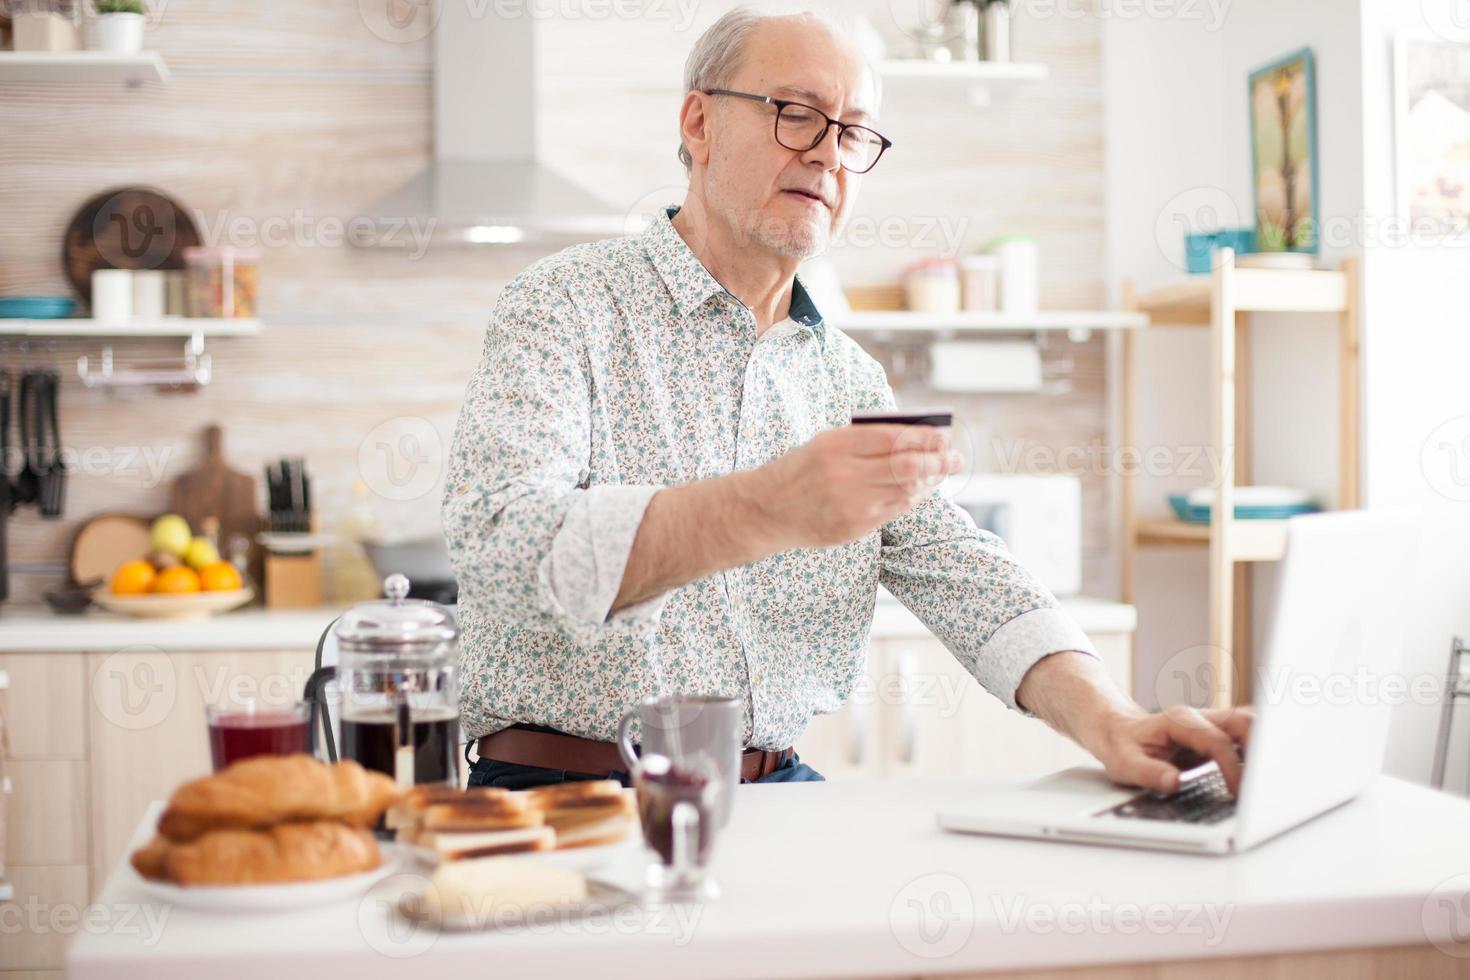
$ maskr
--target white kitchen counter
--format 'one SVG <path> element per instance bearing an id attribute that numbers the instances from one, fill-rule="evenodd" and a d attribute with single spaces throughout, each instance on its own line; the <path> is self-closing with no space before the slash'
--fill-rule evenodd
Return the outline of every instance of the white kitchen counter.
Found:
<path id="1" fill-rule="evenodd" d="M 322 631 L 342 610 L 330 609 L 298 611 L 269 610 L 253 607 L 201 620 L 165 620 L 128 617 L 94 607 L 77 616 L 59 616 L 43 606 L 0 606 L 0 652 L 51 652 L 110 651 L 129 646 L 149 646 L 160 650 L 189 652 L 314 649 Z"/>
<path id="2" fill-rule="evenodd" d="M 275 611 L 254 607 L 221 615 L 212 619 L 176 621 L 136 619 L 94 608 L 79 616 L 59 616 L 43 606 L 0 606 L 0 652 L 62 652 L 114 650 L 124 646 L 145 645 L 165 651 L 191 652 L 314 649 L 320 633 L 341 610 Z M 1089 597 L 1068 597 L 1059 601 L 1085 632 L 1096 635 L 1133 632 L 1137 622 L 1133 606 Z M 929 635 L 927 628 L 894 598 L 882 591 L 874 615 L 873 635 L 878 638 Z"/>
<path id="3" fill-rule="evenodd" d="M 487 976 L 728 978 L 904 975 L 1230 957 L 1295 951 L 1445 943 L 1458 921 L 1453 913 L 1470 891 L 1470 802 L 1386 777 L 1361 798 L 1241 856 L 1206 857 L 950 834 L 936 827 L 936 807 L 982 789 L 980 782 L 904 781 L 740 786 L 732 825 L 718 844 L 714 869 L 724 896 L 703 907 L 651 909 L 584 922 L 460 936 L 416 929 L 388 911 L 399 894 L 422 884 L 417 873 L 394 876 L 366 898 L 312 910 L 246 915 L 209 914 L 153 904 L 144 896 L 130 867 L 116 869 L 84 919 L 102 926 L 81 930 L 66 959 L 71 980 L 335 977 L 374 978 Z M 639 863 L 636 850 L 618 880 L 628 884 Z M 1442 976 L 1470 960 L 1446 960 Z M 147 818 L 136 840 L 152 832 Z"/>

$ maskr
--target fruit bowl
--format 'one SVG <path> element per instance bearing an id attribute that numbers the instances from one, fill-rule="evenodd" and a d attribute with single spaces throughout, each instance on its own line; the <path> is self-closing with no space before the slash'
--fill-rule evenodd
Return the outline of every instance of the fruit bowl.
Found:
<path id="1" fill-rule="evenodd" d="M 253 590 L 247 585 L 239 589 L 174 594 L 158 593 L 130 595 L 119 595 L 105 589 L 99 589 L 93 595 L 93 602 L 110 611 L 142 618 L 173 619 L 204 619 L 248 603 L 254 596 Z"/>

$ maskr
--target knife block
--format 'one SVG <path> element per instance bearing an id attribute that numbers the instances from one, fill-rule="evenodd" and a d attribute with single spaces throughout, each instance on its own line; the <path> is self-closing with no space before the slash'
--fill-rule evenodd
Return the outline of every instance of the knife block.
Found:
<path id="1" fill-rule="evenodd" d="M 267 551 L 264 560 L 264 605 L 271 609 L 316 609 L 323 605 L 322 559 L 319 551 L 302 554 L 274 554 Z"/>

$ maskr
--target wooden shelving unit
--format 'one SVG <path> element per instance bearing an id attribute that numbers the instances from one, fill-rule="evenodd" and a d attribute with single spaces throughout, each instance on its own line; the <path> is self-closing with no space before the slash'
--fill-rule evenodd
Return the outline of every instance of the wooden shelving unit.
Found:
<path id="1" fill-rule="evenodd" d="M 121 83 L 131 87 L 147 82 L 168 82 L 170 73 L 160 54 L 154 51 L 146 51 L 135 54 L 116 54 L 98 51 L 71 51 L 67 52 L 0 52 L 0 83 L 34 82 L 55 83 L 84 82 Z"/>
<path id="2" fill-rule="evenodd" d="M 1134 474 L 1125 472 L 1121 480 L 1124 524 L 1122 588 L 1124 602 L 1135 601 L 1137 550 L 1144 547 L 1207 547 L 1209 551 L 1209 636 L 1214 681 L 1211 699 L 1216 707 L 1249 701 L 1252 675 L 1250 593 L 1252 563 L 1280 560 L 1284 553 L 1286 522 L 1235 519 L 1234 488 L 1251 483 L 1250 326 L 1253 312 L 1336 314 L 1339 345 L 1338 508 L 1351 509 L 1358 504 L 1358 321 L 1356 260 L 1346 259 L 1339 270 L 1279 270 L 1236 267 L 1233 250 L 1218 251 L 1211 275 L 1138 295 L 1126 288 L 1128 308 L 1148 316 L 1150 328 L 1209 327 L 1212 342 L 1211 441 L 1221 476 L 1209 524 L 1192 524 L 1170 517 L 1140 517 Z M 1135 333 L 1123 332 L 1123 446 L 1136 445 L 1136 394 Z"/>

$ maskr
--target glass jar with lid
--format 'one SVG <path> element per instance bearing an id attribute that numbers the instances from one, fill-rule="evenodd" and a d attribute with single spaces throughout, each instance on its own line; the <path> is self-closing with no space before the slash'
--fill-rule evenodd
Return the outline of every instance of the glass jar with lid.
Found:
<path id="1" fill-rule="evenodd" d="M 198 318 L 255 318 L 258 314 L 257 300 L 259 253 L 253 250 L 219 247 L 196 246 L 183 249 L 183 256 L 186 266 L 186 307 L 188 316 Z"/>

